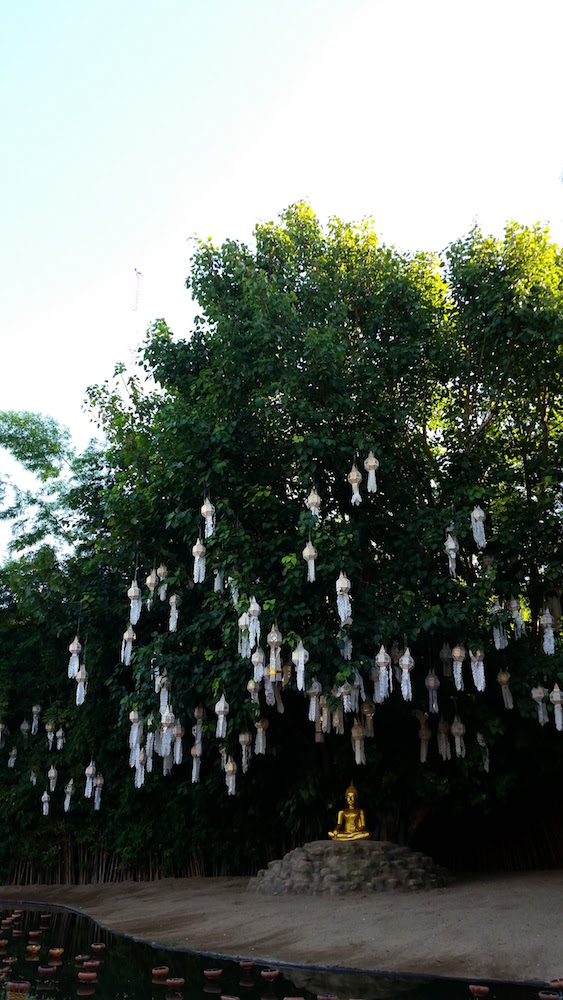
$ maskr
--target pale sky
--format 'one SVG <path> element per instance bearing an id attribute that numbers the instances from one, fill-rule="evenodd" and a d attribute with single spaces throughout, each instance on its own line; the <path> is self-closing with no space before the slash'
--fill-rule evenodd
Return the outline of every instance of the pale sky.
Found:
<path id="1" fill-rule="evenodd" d="M 500 236 L 506 220 L 549 223 L 555 240 L 563 243 L 563 151 L 561 65 L 563 6 L 559 1 L 475 0 L 224 0 L 4 0 L 0 6 L 1 211 L 0 408 L 47 412 L 70 427 L 80 447 L 91 433 L 80 407 L 88 384 L 110 378 L 116 361 L 128 361 L 151 319 L 164 316 L 177 335 L 188 335 L 194 308 L 185 287 L 192 236 L 250 240 L 255 221 L 272 219 L 292 201 L 307 198 L 322 221 L 335 214 L 350 220 L 372 216 L 382 240 L 405 250 L 439 250 L 468 231 L 474 221 Z M 142 273 L 135 312 L 135 267 Z"/>

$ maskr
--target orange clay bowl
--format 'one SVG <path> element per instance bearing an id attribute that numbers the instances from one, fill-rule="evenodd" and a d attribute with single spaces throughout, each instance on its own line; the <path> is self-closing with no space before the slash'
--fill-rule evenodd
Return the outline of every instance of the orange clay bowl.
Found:
<path id="1" fill-rule="evenodd" d="M 489 987 L 485 985 L 469 985 L 469 990 L 473 996 L 484 996 L 488 995 L 489 991 Z"/>
<path id="2" fill-rule="evenodd" d="M 82 965 L 84 961 L 88 961 L 90 959 L 90 955 L 84 955 L 78 954 L 80 955 L 75 956 L 75 962 L 80 965 Z"/>
<path id="3" fill-rule="evenodd" d="M 91 950 L 95 952 L 103 951 L 106 947 L 105 943 L 101 942 L 95 942 L 91 944 Z"/>
<path id="4" fill-rule="evenodd" d="M 32 939 L 37 939 L 42 935 L 42 931 L 37 929 L 35 930 L 30 930 L 29 933 L 29 938 Z"/>
<path id="5" fill-rule="evenodd" d="M 152 969 L 152 976 L 156 979 L 161 979 L 164 981 L 168 975 L 169 971 L 169 967 L 165 966 L 157 967 Z"/>
<path id="6" fill-rule="evenodd" d="M 86 996 L 93 996 L 95 993 L 95 987 L 91 986 L 81 985 L 83 986 L 78 987 L 76 991 L 77 996 L 85 997 Z"/>
<path id="7" fill-rule="evenodd" d="M 250 960 L 241 960 L 239 963 L 240 968 L 245 970 L 253 968 L 254 964 L 254 962 Z"/>
<path id="8" fill-rule="evenodd" d="M 181 989 L 184 985 L 186 981 L 182 978 L 167 978 L 165 981 L 165 985 L 172 990 L 176 990 Z"/>
<path id="9" fill-rule="evenodd" d="M 272 968 L 274 969 L 265 969 L 261 970 L 261 974 L 262 978 L 268 981 L 271 981 L 277 978 L 279 974 L 279 969 Z"/>
<path id="10" fill-rule="evenodd" d="M 64 953 L 64 949 L 60 947 L 50 948 L 48 952 L 49 957 L 60 958 Z"/>
<path id="11" fill-rule="evenodd" d="M 205 978 L 210 979 L 216 979 L 222 975 L 222 969 L 208 969 L 203 972 Z"/>
<path id="12" fill-rule="evenodd" d="M 90 959 L 83 962 L 83 967 L 84 971 L 95 971 L 100 968 L 101 961 L 97 960 Z"/>

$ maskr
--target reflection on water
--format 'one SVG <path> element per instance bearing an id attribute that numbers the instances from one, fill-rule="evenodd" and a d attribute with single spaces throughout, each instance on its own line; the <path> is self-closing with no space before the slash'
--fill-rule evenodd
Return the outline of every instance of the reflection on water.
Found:
<path id="1" fill-rule="evenodd" d="M 94 921 L 63 909 L 28 905 L 18 914 L 11 905 L 0 903 L 0 938 L 5 944 L 0 945 L 0 967 L 9 970 L 9 980 L 27 980 L 38 1000 L 44 995 L 59 1000 L 88 996 L 98 1000 L 202 1000 L 213 995 L 226 1000 L 293 1000 L 297 996 L 306 1000 L 347 1000 L 352 997 L 367 1000 L 384 1000 L 399 997 L 405 1000 L 469 1000 L 468 983 L 456 980 L 381 976 L 376 974 L 326 971 L 322 969 L 282 966 L 276 976 L 268 975 L 267 966 L 246 962 L 240 963 L 199 954 L 152 946 L 116 935 L 99 927 Z M 492 1000 L 535 1000 L 538 989 L 511 984 L 493 983 L 489 995 Z"/>

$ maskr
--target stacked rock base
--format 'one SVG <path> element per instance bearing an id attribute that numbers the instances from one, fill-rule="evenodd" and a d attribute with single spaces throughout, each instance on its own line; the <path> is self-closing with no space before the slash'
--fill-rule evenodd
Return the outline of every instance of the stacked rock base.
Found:
<path id="1" fill-rule="evenodd" d="M 282 859 L 270 862 L 267 868 L 259 871 L 249 882 L 248 891 L 268 895 L 337 895 L 370 893 L 380 891 L 410 891 L 446 887 L 452 880 L 450 875 L 425 855 L 386 841 L 329 841 L 311 842 L 286 854 Z"/>

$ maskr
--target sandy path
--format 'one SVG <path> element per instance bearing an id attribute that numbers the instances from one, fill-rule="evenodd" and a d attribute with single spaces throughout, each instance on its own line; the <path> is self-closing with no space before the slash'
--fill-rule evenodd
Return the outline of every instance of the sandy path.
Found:
<path id="1" fill-rule="evenodd" d="M 563 975 L 563 871 L 486 876 L 461 880 L 447 889 L 334 898 L 266 897 L 246 893 L 247 879 L 201 878 L 79 886 L 52 886 L 0 887 L 0 899 L 64 904 L 85 912 L 112 930 L 151 941 L 192 949 L 268 961 L 488 979 L 537 982 Z"/>

